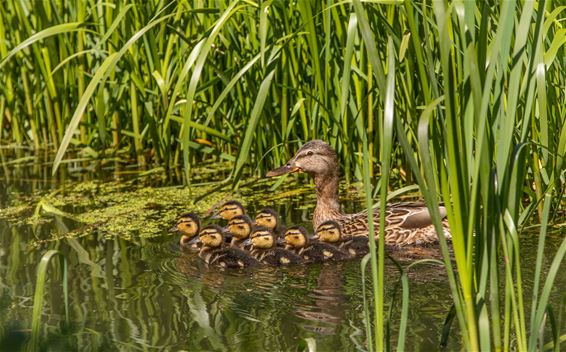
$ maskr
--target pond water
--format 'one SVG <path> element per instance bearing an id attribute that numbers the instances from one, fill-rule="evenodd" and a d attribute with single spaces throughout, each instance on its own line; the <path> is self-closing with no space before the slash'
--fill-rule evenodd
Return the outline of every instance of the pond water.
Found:
<path id="1" fill-rule="evenodd" d="M 34 221 L 0 220 L 0 350 L 17 350 L 22 348 L 29 337 L 37 266 L 46 249 L 57 249 L 64 253 L 69 263 L 70 327 L 62 332 L 64 317 L 62 278 L 52 264 L 46 291 L 42 321 L 43 337 L 41 344 L 44 350 L 162 350 L 213 351 L 296 351 L 306 344 L 304 339 L 313 338 L 318 351 L 346 351 L 365 350 L 366 340 L 360 259 L 336 264 L 323 264 L 284 268 L 266 268 L 232 271 L 206 267 L 195 254 L 184 254 L 177 249 L 177 237 L 167 233 L 167 226 L 160 225 L 161 233 L 141 238 L 136 231 L 129 236 L 113 236 L 92 226 L 80 236 L 51 240 L 50 235 L 80 228 L 80 223 L 63 215 L 51 214 Z M 443 322 L 450 309 L 451 301 L 446 275 L 442 266 L 420 265 L 410 271 L 410 299 L 407 350 L 416 351 L 438 350 Z M 249 197 L 245 202 L 250 213 L 269 205 L 280 212 L 285 222 L 309 226 L 309 215 L 315 205 L 311 187 L 294 192 L 298 185 L 293 178 L 285 180 L 286 186 L 276 191 L 270 191 L 271 185 L 258 182 L 248 192 L 261 197 Z M 4 174 L 0 191 L 0 203 L 5 207 L 19 202 L 13 198 L 51 194 L 61 187 L 62 182 L 41 182 L 33 174 L 19 179 L 12 174 L 8 183 Z M 396 265 L 386 260 L 386 302 L 399 302 L 395 297 L 399 274 Z M 525 254 L 525 282 L 531 278 L 536 242 L 531 235 L 522 243 Z M 358 196 L 350 190 L 344 204 L 349 211 L 361 210 L 362 206 Z M 399 309 L 398 303 L 393 304 L 392 342 L 396 343 Z M 69 205 L 61 207 L 67 213 L 89 212 L 90 207 Z M 457 331 L 449 341 L 447 350 L 461 349 Z M 562 276 L 556 286 L 557 290 L 566 289 L 566 278 Z M 558 236 L 549 241 L 548 249 L 552 252 L 559 240 Z M 99 176 L 99 182 L 108 182 L 116 177 L 109 176 L 107 180 Z M 108 206 L 93 201 L 92 208 Z M 192 209 L 179 208 L 178 214 Z M 64 183 L 75 184 L 76 179 Z M 157 215 L 164 209 L 157 207 Z"/>

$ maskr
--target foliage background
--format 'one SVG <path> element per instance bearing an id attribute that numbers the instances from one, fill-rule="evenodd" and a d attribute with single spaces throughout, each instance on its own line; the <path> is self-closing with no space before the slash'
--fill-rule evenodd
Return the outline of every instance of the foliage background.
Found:
<path id="1" fill-rule="evenodd" d="M 480 1 L 345 1 L 166 1 L 129 2 L 125 1 L 0 1 L 0 139 L 2 143 L 55 151 L 54 169 L 64 162 L 70 148 L 89 158 L 112 157 L 151 168 L 184 165 L 186 183 L 191 183 L 191 167 L 205 160 L 229 160 L 233 166 L 227 181 L 237 183 L 245 170 L 257 176 L 287 160 L 302 141 L 321 137 L 338 150 L 344 177 L 365 180 L 368 208 L 375 189 L 385 199 L 390 178 L 395 188 L 416 182 L 432 212 L 440 199 L 447 205 L 456 263 L 451 263 L 446 240 L 440 240 L 464 345 L 470 350 L 513 347 L 531 350 L 544 341 L 539 333 L 546 320 L 548 296 L 566 249 L 562 244 L 544 286 L 539 280 L 547 223 L 562 219 L 564 203 L 566 132 L 566 73 L 564 1 L 504 1 L 496 4 Z M 526 318 L 521 279 L 518 230 L 535 214 L 540 223 L 540 241 L 530 322 Z M 383 350 L 383 243 L 372 243 L 375 339 L 368 343 Z M 505 263 L 502 275 L 496 269 L 503 258 Z M 558 349 L 559 333 L 555 333 L 553 348 Z M 437 211 L 434 222 L 440 227 Z"/>

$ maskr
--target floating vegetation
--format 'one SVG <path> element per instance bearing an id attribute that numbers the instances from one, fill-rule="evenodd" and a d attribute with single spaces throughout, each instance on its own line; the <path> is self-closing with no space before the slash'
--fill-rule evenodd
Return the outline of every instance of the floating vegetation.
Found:
<path id="1" fill-rule="evenodd" d="M 119 237 L 130 240 L 167 235 L 167 231 L 176 218 L 183 212 L 194 211 L 206 217 L 220 204 L 228 199 L 241 199 L 245 202 L 250 202 L 268 205 L 296 197 L 310 197 L 313 201 L 311 185 L 301 187 L 291 179 L 277 192 L 256 192 L 260 189 L 266 189 L 274 181 L 261 179 L 250 183 L 249 187 L 243 187 L 235 191 L 228 185 L 219 189 L 218 183 L 208 182 L 190 187 L 175 186 L 167 187 L 152 187 L 141 184 L 91 181 L 65 185 L 58 189 L 47 194 L 38 193 L 34 196 L 18 197 L 13 200 L 14 204 L 0 210 L 0 219 L 8 221 L 15 225 L 22 224 L 38 225 L 48 223 L 56 217 L 72 221 L 74 225 L 67 228 L 50 230 L 45 236 L 40 236 L 32 245 L 68 237 L 80 237 L 94 232 L 106 237 Z M 355 200 L 360 196 L 357 192 L 349 192 L 345 199 Z M 355 190 L 351 185 L 347 189 Z"/>

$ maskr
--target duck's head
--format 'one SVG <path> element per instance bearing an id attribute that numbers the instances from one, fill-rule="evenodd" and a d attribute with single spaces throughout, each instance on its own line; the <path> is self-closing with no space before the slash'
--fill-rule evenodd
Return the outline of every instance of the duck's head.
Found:
<path id="1" fill-rule="evenodd" d="M 267 177 L 279 176 L 287 173 L 300 172 L 308 173 L 315 176 L 336 173 L 338 169 L 336 153 L 328 144 L 321 140 L 312 140 L 303 145 L 289 161 L 283 166 L 268 172 Z"/>
<path id="2" fill-rule="evenodd" d="M 284 235 L 285 243 L 287 249 L 292 248 L 298 249 L 299 248 L 303 248 L 307 245 L 309 240 L 307 231 L 304 227 L 300 226 L 290 226 L 286 231 Z"/>
<path id="3" fill-rule="evenodd" d="M 235 217 L 246 214 L 244 208 L 240 202 L 234 200 L 230 200 L 223 204 L 220 208 L 218 212 L 213 218 L 220 218 L 226 220 L 230 220 Z"/>
<path id="4" fill-rule="evenodd" d="M 252 220 L 246 215 L 238 215 L 229 220 L 228 224 L 225 229 L 226 231 L 239 240 L 242 240 L 248 238 L 252 230 Z"/>
<path id="5" fill-rule="evenodd" d="M 268 228 L 274 230 L 278 225 L 280 221 L 279 214 L 274 210 L 270 208 L 265 208 L 258 212 L 255 218 L 255 224 L 258 226 Z"/>
<path id="6" fill-rule="evenodd" d="M 191 240 L 199 233 L 200 229 L 200 220 L 199 216 L 195 213 L 189 213 L 183 214 L 177 219 L 177 223 L 168 231 L 175 232 L 181 234 L 180 244 L 181 246 L 188 245 Z"/>
<path id="7" fill-rule="evenodd" d="M 263 227 L 256 227 L 250 235 L 250 240 L 252 244 L 254 249 L 256 248 L 263 249 L 267 249 L 275 247 L 276 243 L 275 234 L 271 229 Z"/>
<path id="8" fill-rule="evenodd" d="M 330 220 L 325 222 L 324 222 L 317 227 L 316 232 L 315 238 L 319 240 L 320 242 L 333 243 L 339 242 L 342 236 L 341 229 L 340 225 L 334 221 Z"/>
<path id="9" fill-rule="evenodd" d="M 224 239 L 223 230 L 220 226 L 213 224 L 205 227 L 199 232 L 198 237 L 203 246 L 215 248 L 220 247 L 224 243 Z"/>

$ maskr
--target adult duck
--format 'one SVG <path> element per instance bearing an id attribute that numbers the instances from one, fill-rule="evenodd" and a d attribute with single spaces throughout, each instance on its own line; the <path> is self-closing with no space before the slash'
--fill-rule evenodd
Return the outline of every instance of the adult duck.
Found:
<path id="1" fill-rule="evenodd" d="M 307 173 L 314 178 L 317 200 L 313 216 L 313 228 L 317 228 L 326 221 L 332 220 L 339 224 L 344 236 L 350 236 L 369 235 L 367 210 L 354 214 L 346 214 L 341 210 L 338 193 L 339 177 L 339 165 L 335 151 L 326 143 L 321 140 L 313 140 L 303 145 L 285 165 L 267 173 L 267 177 L 272 177 L 295 172 Z M 385 222 L 385 244 L 390 245 L 402 246 L 409 245 L 424 245 L 437 242 L 438 238 L 426 205 L 422 202 L 404 202 L 400 203 L 387 204 Z M 373 215 L 376 232 L 378 231 L 379 209 L 374 207 Z M 450 232 L 445 221 L 443 225 L 445 236 L 450 239 Z M 440 205 L 439 210 L 442 217 L 446 217 L 446 209 Z"/>

